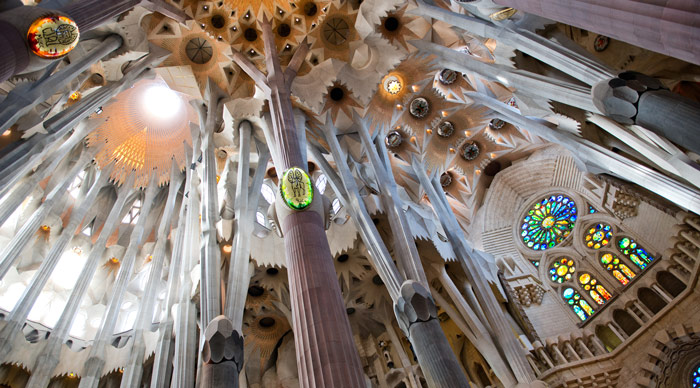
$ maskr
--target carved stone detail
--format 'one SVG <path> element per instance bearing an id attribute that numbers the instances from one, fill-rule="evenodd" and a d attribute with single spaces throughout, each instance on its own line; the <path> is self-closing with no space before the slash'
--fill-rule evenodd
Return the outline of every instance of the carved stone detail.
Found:
<path id="1" fill-rule="evenodd" d="M 224 316 L 220 315 L 213 319 L 208 325 L 205 331 L 205 341 L 202 352 L 202 361 L 206 364 L 219 364 L 230 361 L 235 363 L 239 372 L 243 365 L 243 339 L 239 332 L 234 330 L 232 322 Z"/>
<path id="2" fill-rule="evenodd" d="M 412 324 L 419 322 L 426 322 L 437 317 L 437 309 L 434 301 L 428 290 L 419 283 L 412 280 L 408 280 L 401 285 L 401 296 L 394 305 L 395 312 L 399 326 L 406 334 L 410 333 L 409 329 Z"/>

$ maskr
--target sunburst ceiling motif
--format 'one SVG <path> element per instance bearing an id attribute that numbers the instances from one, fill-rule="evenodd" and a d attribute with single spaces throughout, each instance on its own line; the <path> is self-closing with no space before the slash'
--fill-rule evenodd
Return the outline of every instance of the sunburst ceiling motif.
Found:
<path id="1" fill-rule="evenodd" d="M 114 161 L 115 167 L 111 176 L 115 182 L 123 183 L 130 174 L 136 174 L 135 187 L 146 187 L 151 176 L 155 172 L 158 184 L 164 184 L 169 180 L 173 157 L 181 170 L 185 165 L 184 143 L 191 146 L 190 122 L 198 122 L 196 112 L 188 105 L 189 96 L 172 91 L 168 104 L 159 111 L 151 109 L 155 99 L 163 99 L 155 92 L 160 89 L 169 90 L 167 84 L 161 79 L 155 80 L 143 80 L 116 96 L 109 105 L 105 106 L 101 114 L 92 119 L 102 121 L 88 137 L 88 146 L 102 146 L 95 159 L 99 167 L 103 167 Z"/>

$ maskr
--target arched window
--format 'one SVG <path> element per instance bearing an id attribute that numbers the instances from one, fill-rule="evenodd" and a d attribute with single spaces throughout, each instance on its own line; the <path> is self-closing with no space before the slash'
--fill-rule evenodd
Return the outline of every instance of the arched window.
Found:
<path id="1" fill-rule="evenodd" d="M 633 239 L 627 237 L 623 237 L 618 240 L 617 245 L 618 249 L 623 255 L 629 259 L 638 267 L 643 270 L 655 259 L 652 256 L 648 254 L 646 250 L 639 246 L 637 244 Z"/>
<path id="2" fill-rule="evenodd" d="M 612 295 L 593 277 L 588 273 L 582 273 L 579 277 L 579 283 L 582 288 L 587 291 L 597 304 L 602 305 L 606 302 L 612 298 Z"/>
<path id="3" fill-rule="evenodd" d="M 607 253 L 600 256 L 600 261 L 604 268 L 612 274 L 621 284 L 626 285 L 630 282 L 629 281 L 635 277 L 635 273 L 629 269 L 626 265 L 620 262 L 619 258 L 615 255 L 611 253 Z"/>
<path id="4" fill-rule="evenodd" d="M 550 279 L 555 282 L 560 283 L 570 280 L 575 271 L 575 267 L 574 262 L 571 258 L 563 257 L 556 260 L 552 265 L 549 270 L 550 274 Z"/>
<path id="5" fill-rule="evenodd" d="M 572 288 L 571 287 L 563 289 L 562 296 L 566 303 L 570 305 L 576 315 L 583 321 L 587 319 L 595 312 L 589 304 L 581 297 L 579 293 Z"/>
<path id="6" fill-rule="evenodd" d="M 577 209 L 574 201 L 570 198 L 562 195 L 556 196 L 552 195 L 534 204 L 523 219 L 521 225 L 521 230 L 520 234 L 524 244 L 535 251 L 551 248 L 562 242 L 570 233 L 574 227 L 577 216 Z"/>
<path id="7" fill-rule="evenodd" d="M 606 224 L 602 223 L 598 223 L 588 229 L 584 238 L 587 247 L 597 250 L 604 247 L 608 245 L 612 237 L 611 225 Z"/>
<path id="8" fill-rule="evenodd" d="M 637 330 L 641 327 L 639 323 L 630 316 L 630 314 L 623 310 L 618 309 L 613 312 L 613 319 L 618 326 L 629 336 L 630 336 Z"/>
<path id="9" fill-rule="evenodd" d="M 638 290 L 638 298 L 642 304 L 655 314 L 662 310 L 666 306 L 666 302 L 654 291 L 645 287 Z"/>

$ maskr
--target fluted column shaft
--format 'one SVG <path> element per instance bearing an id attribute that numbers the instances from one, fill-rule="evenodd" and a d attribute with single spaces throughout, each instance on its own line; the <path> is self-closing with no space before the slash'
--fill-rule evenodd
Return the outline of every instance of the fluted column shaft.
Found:
<path id="1" fill-rule="evenodd" d="M 59 238 L 53 245 L 11 312 L 6 319 L 6 324 L 0 332 L 0 354 L 6 354 L 11 351 L 14 338 L 21 328 L 40 294 L 52 274 L 54 269 L 60 260 L 68 244 L 72 239 L 85 216 L 100 192 L 107 182 L 111 168 L 108 168 L 100 172 L 99 178 L 92 186 L 77 208 L 73 209 L 68 223 L 64 228 Z"/>
<path id="2" fill-rule="evenodd" d="M 105 349 L 115 329 L 123 297 L 132 274 L 137 254 L 144 234 L 145 224 L 153 204 L 158 189 L 157 185 L 153 184 L 148 186 L 145 197 L 140 210 L 139 220 L 134 227 L 130 236 L 129 244 L 126 250 L 116 279 L 112 287 L 106 311 L 103 316 L 90 351 L 83 376 L 80 382 L 79 388 L 94 388 L 98 385 L 104 365 Z M 156 181 L 153 176 L 151 181 Z"/>
<path id="3" fill-rule="evenodd" d="M 168 195 L 158 229 L 156 244 L 154 248 L 149 275 L 137 314 L 132 335 L 133 343 L 129 363 L 123 373 L 120 386 L 126 388 L 140 386 L 146 349 L 145 345 L 144 332 L 150 329 L 153 319 L 156 295 L 159 289 L 172 217 L 179 187 L 182 180 L 180 171 L 174 159 L 172 159 Z"/>
<path id="4" fill-rule="evenodd" d="M 301 211 L 291 211 L 279 220 L 284 239 L 289 281 L 299 378 L 300 387 L 358 387 L 364 385 L 364 376 L 352 335 L 332 260 L 332 256 L 325 232 L 325 223 L 320 214 L 308 208 Z M 268 96 L 273 125 L 273 135 L 276 140 L 267 142 L 278 146 L 277 153 L 281 160 L 275 160 L 279 176 L 290 167 L 298 167 L 307 172 L 307 160 L 303 160 L 297 131 L 305 128 L 296 128 L 293 112 L 289 87 L 294 74 L 285 75 L 281 68 L 270 21 L 266 20 L 262 26 L 266 60 Z M 286 205 L 276 204 L 279 216 L 281 207 Z M 314 201 L 321 201 L 319 195 Z"/>
<path id="5" fill-rule="evenodd" d="M 82 301 L 87 291 L 96 270 L 101 261 L 102 255 L 106 247 L 106 242 L 118 225 L 119 221 L 127 200 L 132 192 L 135 174 L 132 174 L 119 190 L 117 200 L 110 210 L 100 234 L 89 255 L 63 311 L 49 337 L 40 356 L 38 357 L 26 388 L 45 388 L 49 383 L 53 371 L 58 364 L 61 350 L 61 345 L 66 341 Z"/>
<path id="6" fill-rule="evenodd" d="M 173 362 L 172 387 L 193 387 L 195 383 L 195 375 L 198 339 L 196 332 L 196 308 L 191 301 L 192 282 L 190 272 L 196 264 L 199 256 L 199 240 L 200 236 L 199 223 L 199 194 L 196 188 L 196 183 L 198 179 L 197 166 L 201 141 L 199 130 L 193 131 L 192 142 L 193 149 L 189 154 L 191 163 L 187 169 L 187 181 L 185 197 L 187 209 L 185 227 L 184 231 L 182 260 L 183 264 L 182 270 L 178 273 L 179 281 L 178 304 L 175 325 L 175 348 Z"/>
<path id="7" fill-rule="evenodd" d="M 700 45 L 697 38 L 700 34 L 698 2 L 691 0 L 666 0 L 651 2 L 643 0 L 614 0 L 603 2 L 593 2 L 585 0 L 494 0 L 495 3 L 510 7 L 607 36 L 641 47 L 700 65 Z"/>

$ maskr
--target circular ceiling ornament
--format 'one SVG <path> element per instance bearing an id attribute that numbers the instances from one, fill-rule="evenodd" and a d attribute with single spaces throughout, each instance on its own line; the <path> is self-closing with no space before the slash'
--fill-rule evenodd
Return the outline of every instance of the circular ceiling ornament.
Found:
<path id="1" fill-rule="evenodd" d="M 339 17 L 332 17 L 324 23 L 322 29 L 322 35 L 327 42 L 333 45 L 339 46 L 346 42 L 349 35 L 350 30 L 350 26 L 343 18 Z"/>
<path id="2" fill-rule="evenodd" d="M 398 77 L 392 75 L 385 78 L 383 85 L 384 88 L 389 94 L 394 95 L 398 94 L 402 89 L 402 84 L 398 78 Z"/>
<path id="3" fill-rule="evenodd" d="M 443 172 L 440 177 L 440 183 L 443 188 L 445 188 L 451 185 L 452 181 L 453 181 L 452 176 L 449 172 Z"/>
<path id="4" fill-rule="evenodd" d="M 466 141 L 461 147 L 460 152 L 460 156 L 467 161 L 471 161 L 476 159 L 479 155 L 480 149 L 477 143 L 473 141 Z"/>
<path id="5" fill-rule="evenodd" d="M 416 97 L 410 102 L 409 111 L 412 116 L 416 118 L 424 118 L 429 113 L 430 107 L 428 100 L 422 97 Z"/>
<path id="6" fill-rule="evenodd" d="M 489 128 L 492 130 L 496 131 L 502 129 L 505 125 L 506 124 L 503 120 L 495 118 L 496 119 L 492 119 L 489 123 Z"/>
<path id="7" fill-rule="evenodd" d="M 439 74 L 439 81 L 444 85 L 449 85 L 454 83 L 457 79 L 457 74 L 458 73 L 453 70 L 449 69 L 443 69 Z"/>
<path id="8" fill-rule="evenodd" d="M 391 130 L 386 136 L 385 139 L 385 143 L 387 147 L 392 149 L 397 147 L 401 145 L 402 141 L 403 141 L 401 133 L 395 130 Z"/>
<path id="9" fill-rule="evenodd" d="M 213 54 L 213 48 L 211 44 L 205 39 L 198 37 L 192 39 L 186 44 L 185 51 L 189 59 L 193 62 L 197 64 L 204 64 L 208 62 L 212 58 Z"/>
<path id="10" fill-rule="evenodd" d="M 534 250 L 545 250 L 553 247 L 562 242 L 570 233 L 573 230 L 577 216 L 577 208 L 574 202 L 571 198 L 561 195 L 556 196 L 552 195 L 541 200 L 533 205 L 522 220 L 520 235 L 525 245 Z"/>
<path id="11" fill-rule="evenodd" d="M 449 121 L 444 121 L 438 124 L 437 133 L 440 136 L 445 138 L 449 137 L 453 134 L 455 129 L 453 123 Z"/>
<path id="12" fill-rule="evenodd" d="M 597 35 L 594 41 L 594 50 L 597 52 L 601 52 L 605 50 L 609 45 L 610 41 L 609 37 L 601 35 Z"/>
<path id="13" fill-rule="evenodd" d="M 313 185 L 310 177 L 303 169 L 296 167 L 291 167 L 284 172 L 281 180 L 280 189 L 281 196 L 287 206 L 294 210 L 302 210 L 308 207 L 311 203 L 314 196 Z"/>
<path id="14" fill-rule="evenodd" d="M 52 15 L 36 19 L 30 26 L 27 33 L 27 41 L 32 52 L 39 57 L 49 59 L 56 59 L 64 56 L 74 49 L 78 45 L 80 35 L 78 27 L 73 20 L 65 16 L 56 15 Z"/>

